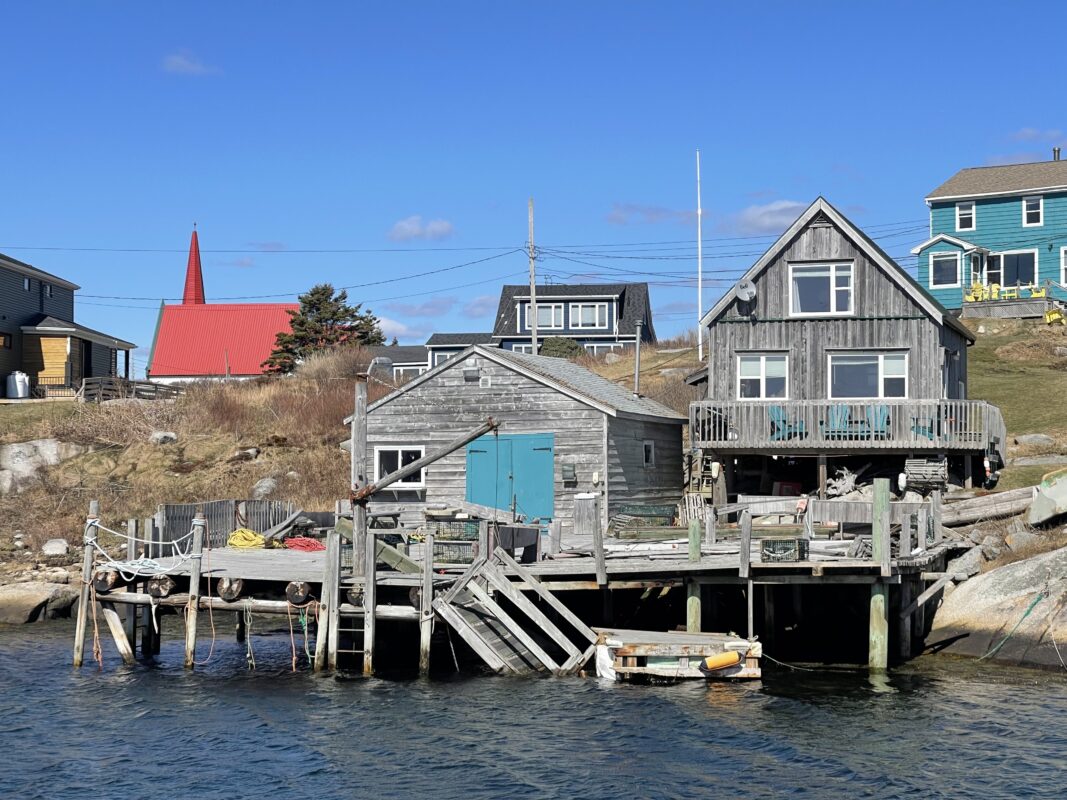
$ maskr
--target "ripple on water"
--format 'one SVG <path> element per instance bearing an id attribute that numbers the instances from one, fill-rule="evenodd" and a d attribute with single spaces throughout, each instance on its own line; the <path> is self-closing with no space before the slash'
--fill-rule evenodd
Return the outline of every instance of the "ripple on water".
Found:
<path id="1" fill-rule="evenodd" d="M 0 798 L 140 798 L 148 785 L 164 786 L 167 796 L 207 798 L 263 797 L 646 798 L 734 795 L 748 797 L 1064 797 L 1067 787 L 1062 755 L 1067 747 L 1067 681 L 1064 676 L 946 660 L 922 660 L 891 674 L 885 687 L 873 686 L 861 672 L 772 673 L 760 683 L 639 687 L 584 680 L 459 679 L 435 681 L 342 680 L 288 672 L 288 637 L 256 637 L 257 674 L 246 672 L 244 648 L 220 639 L 214 661 L 191 675 L 181 668 L 177 642 L 159 665 L 125 668 L 109 657 L 104 670 L 69 668 L 70 628 L 63 625 L 0 629 Z"/>

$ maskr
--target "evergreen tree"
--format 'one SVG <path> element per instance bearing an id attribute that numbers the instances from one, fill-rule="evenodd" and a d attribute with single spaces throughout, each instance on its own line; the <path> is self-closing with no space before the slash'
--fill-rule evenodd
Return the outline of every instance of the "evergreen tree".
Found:
<path id="1" fill-rule="evenodd" d="M 360 304 L 349 306 L 346 290 L 335 293 L 331 284 L 318 284 L 299 297 L 300 310 L 288 312 L 291 318 L 291 330 L 279 332 L 271 355 L 262 365 L 268 373 L 291 373 L 299 362 L 316 352 L 349 345 L 380 345 L 385 341 L 377 318 L 370 311 L 362 312 Z"/>
<path id="2" fill-rule="evenodd" d="M 575 358 L 585 354 L 586 350 L 582 345 L 572 338 L 566 337 L 546 337 L 540 344 L 539 355 L 562 358 Z"/>

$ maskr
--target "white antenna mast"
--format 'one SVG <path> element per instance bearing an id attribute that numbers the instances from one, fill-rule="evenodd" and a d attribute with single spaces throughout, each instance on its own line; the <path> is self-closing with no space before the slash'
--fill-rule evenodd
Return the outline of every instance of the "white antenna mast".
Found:
<path id="1" fill-rule="evenodd" d="M 700 150 L 697 148 L 696 155 L 697 208 L 697 249 L 698 271 L 697 281 L 698 299 L 698 324 L 697 328 L 698 338 L 698 357 L 702 362 L 704 357 L 703 348 L 703 333 L 699 326 L 703 311 L 702 290 L 702 218 L 700 164 Z"/>

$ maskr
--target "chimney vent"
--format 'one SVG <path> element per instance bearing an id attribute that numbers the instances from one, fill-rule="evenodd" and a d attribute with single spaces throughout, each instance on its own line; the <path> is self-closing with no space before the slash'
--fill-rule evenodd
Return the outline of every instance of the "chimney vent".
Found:
<path id="1" fill-rule="evenodd" d="M 1061 147 L 1053 147 L 1053 161 L 1061 161 Z"/>

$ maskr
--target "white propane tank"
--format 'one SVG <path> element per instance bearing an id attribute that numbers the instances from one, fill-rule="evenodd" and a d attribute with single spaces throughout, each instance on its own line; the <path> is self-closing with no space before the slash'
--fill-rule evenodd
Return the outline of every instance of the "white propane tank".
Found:
<path id="1" fill-rule="evenodd" d="M 15 371 L 7 376 L 6 393 L 6 397 L 14 399 L 25 399 L 29 397 L 30 389 L 29 377 L 26 373 L 19 371 Z"/>

